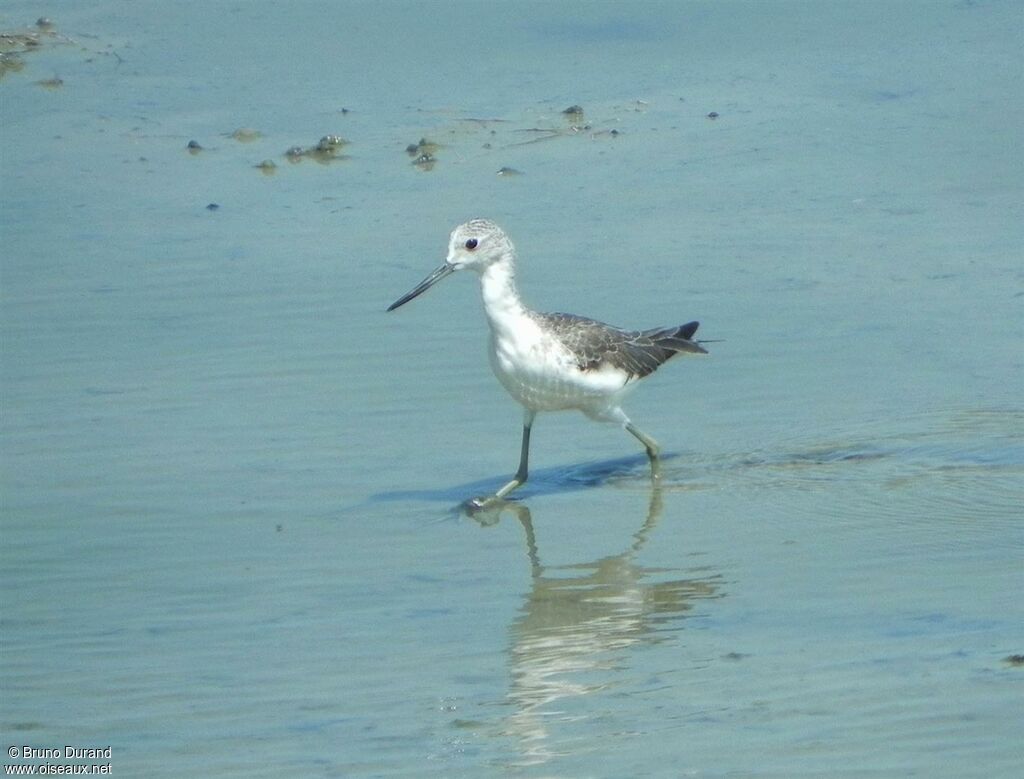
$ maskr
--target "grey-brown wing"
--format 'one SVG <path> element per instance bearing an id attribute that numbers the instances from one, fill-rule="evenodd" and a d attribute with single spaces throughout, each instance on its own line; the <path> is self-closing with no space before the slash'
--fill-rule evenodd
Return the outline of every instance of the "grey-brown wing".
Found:
<path id="1" fill-rule="evenodd" d="M 643 331 L 626 331 L 588 318 L 562 313 L 536 314 L 543 326 L 573 353 L 581 370 L 596 370 L 606 363 L 624 371 L 631 376 L 645 377 L 678 352 L 706 353 L 704 349 L 691 339 L 697 328 L 697 322 L 677 327 L 659 328 Z"/>

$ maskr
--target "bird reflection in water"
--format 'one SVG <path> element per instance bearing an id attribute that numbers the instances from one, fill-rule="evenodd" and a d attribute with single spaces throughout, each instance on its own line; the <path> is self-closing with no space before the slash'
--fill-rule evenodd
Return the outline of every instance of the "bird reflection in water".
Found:
<path id="1" fill-rule="evenodd" d="M 632 648 L 673 639 L 672 624 L 694 609 L 696 601 L 721 597 L 721 575 L 704 571 L 697 578 L 665 579 L 672 569 L 642 567 L 634 560 L 656 526 L 662 510 L 662 489 L 653 489 L 646 519 L 624 552 L 590 562 L 546 568 L 541 560 L 529 507 L 519 502 L 503 501 L 485 511 L 470 514 L 480 525 L 495 525 L 504 514 L 514 514 L 523 527 L 533 583 L 518 616 L 510 627 L 511 682 L 508 700 L 515 710 L 506 719 L 501 732 L 519 741 L 519 765 L 540 765 L 561 753 L 552 742 L 551 728 L 568 715 L 558 716 L 557 702 L 601 691 L 625 679 L 616 679 L 624 670 L 626 656 Z"/>

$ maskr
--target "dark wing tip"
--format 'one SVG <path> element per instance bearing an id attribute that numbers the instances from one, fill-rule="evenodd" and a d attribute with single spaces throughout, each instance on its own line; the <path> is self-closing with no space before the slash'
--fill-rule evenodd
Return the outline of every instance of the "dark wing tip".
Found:
<path id="1" fill-rule="evenodd" d="M 679 327 L 678 332 L 678 336 L 688 340 L 691 339 L 699 327 L 699 321 L 692 321 Z"/>
<path id="2" fill-rule="evenodd" d="M 699 327 L 699 322 L 693 321 L 675 328 L 668 328 L 656 333 L 655 338 L 657 343 L 676 352 L 683 352 L 697 354 L 707 354 L 707 350 L 700 345 L 702 341 L 692 339 Z"/>

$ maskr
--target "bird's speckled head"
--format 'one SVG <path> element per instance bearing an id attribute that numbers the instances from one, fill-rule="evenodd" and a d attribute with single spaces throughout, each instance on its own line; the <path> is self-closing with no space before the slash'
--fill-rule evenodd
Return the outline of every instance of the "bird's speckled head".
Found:
<path id="1" fill-rule="evenodd" d="M 451 234 L 446 262 L 456 270 L 469 269 L 481 272 L 494 263 L 504 259 L 510 260 L 514 258 L 514 247 L 507 235 L 498 225 L 488 219 L 473 219 L 455 228 Z"/>
<path id="2" fill-rule="evenodd" d="M 442 279 L 458 270 L 471 269 L 481 274 L 499 262 L 504 262 L 503 269 L 508 289 L 514 291 L 511 282 L 513 275 L 514 247 L 504 231 L 493 222 L 485 219 L 474 219 L 457 227 L 451 234 L 446 261 L 409 292 L 390 305 L 387 310 L 392 311 L 417 297 Z"/>

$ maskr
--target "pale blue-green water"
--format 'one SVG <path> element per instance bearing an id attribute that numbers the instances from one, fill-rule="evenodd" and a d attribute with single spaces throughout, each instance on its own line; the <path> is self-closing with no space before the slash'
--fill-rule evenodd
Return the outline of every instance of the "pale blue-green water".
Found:
<path id="1" fill-rule="evenodd" d="M 1016 2 L 549 4 L 66 2 L 50 8 L 16 0 L 0 7 L 0 31 L 25 30 L 45 13 L 56 26 L 0 78 L 0 348 L 2 391 L 0 585 L 0 729 L 4 747 L 111 747 L 111 772 L 119 776 L 1012 777 L 1020 768 L 1022 618 L 1024 457 L 1023 9 Z M 634 438 L 574 414 L 540 416 L 534 429 L 531 480 L 501 514 L 468 518 L 457 504 L 504 483 L 518 462 L 520 413 L 489 373 L 476 282 L 457 276 L 391 315 L 383 309 L 443 260 L 449 229 L 475 215 L 505 226 L 520 250 L 520 287 L 528 303 L 637 328 L 699 320 L 713 356 L 669 363 L 631 397 L 626 409 L 667 451 L 662 487 L 653 489 Z M 329 165 L 283 155 L 331 133 L 351 141 Z M 425 138 L 438 144 L 433 165 L 416 166 L 405 148 Z M 229 136 L 242 126 L 262 133 L 249 143 Z"/>

